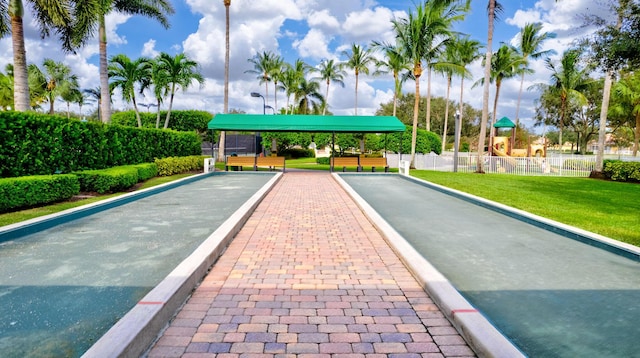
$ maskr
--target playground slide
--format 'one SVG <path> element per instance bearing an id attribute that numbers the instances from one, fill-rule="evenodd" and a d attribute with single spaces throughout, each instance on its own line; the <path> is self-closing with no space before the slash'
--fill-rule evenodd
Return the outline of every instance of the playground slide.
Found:
<path id="1" fill-rule="evenodd" d="M 512 158 L 511 156 L 507 155 L 507 153 L 501 150 L 494 148 L 493 151 L 494 154 L 501 157 L 504 157 L 505 159 L 504 163 L 507 168 L 505 169 L 511 170 L 517 167 L 517 163 L 516 159 Z"/>

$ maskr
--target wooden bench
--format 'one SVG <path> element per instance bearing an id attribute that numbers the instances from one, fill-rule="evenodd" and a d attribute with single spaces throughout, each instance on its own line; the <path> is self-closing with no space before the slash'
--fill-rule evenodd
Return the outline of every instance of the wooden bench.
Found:
<path id="1" fill-rule="evenodd" d="M 331 171 L 334 171 L 334 167 L 342 167 L 342 171 L 344 172 L 346 171 L 346 167 L 356 167 L 356 171 L 360 171 L 359 157 L 333 157 L 331 163 Z"/>
<path id="2" fill-rule="evenodd" d="M 282 167 L 282 170 L 284 173 L 285 169 L 285 157 L 279 156 L 281 157 L 275 156 L 270 156 L 266 157 L 257 157 L 256 166 L 257 167 L 269 167 L 270 170 L 274 169 L 277 167 Z"/>
<path id="3" fill-rule="evenodd" d="M 225 170 L 228 171 L 230 166 L 239 167 L 239 170 L 243 171 L 243 166 L 250 166 L 253 170 L 257 170 L 256 163 L 256 157 L 248 156 L 228 156 L 226 159 Z"/>
<path id="4" fill-rule="evenodd" d="M 366 158 L 360 158 L 360 167 L 362 168 L 367 167 L 371 167 L 371 171 L 374 172 L 376 167 L 380 168 L 384 168 L 385 173 L 386 171 L 387 173 L 389 169 L 386 158 L 382 157 L 374 158 L 368 158 L 364 157 Z"/>

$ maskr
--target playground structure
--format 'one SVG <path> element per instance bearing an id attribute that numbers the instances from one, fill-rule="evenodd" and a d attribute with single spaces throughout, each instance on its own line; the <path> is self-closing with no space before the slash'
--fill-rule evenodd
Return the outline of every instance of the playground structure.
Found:
<path id="1" fill-rule="evenodd" d="M 546 142 L 543 144 L 534 144 L 528 143 L 527 148 L 515 148 L 515 132 L 516 126 L 509 118 L 503 117 L 493 125 L 495 133 L 496 135 L 499 128 L 511 128 L 512 132 L 511 137 L 499 136 L 491 136 L 490 154 L 495 156 L 506 157 L 546 157 Z"/>

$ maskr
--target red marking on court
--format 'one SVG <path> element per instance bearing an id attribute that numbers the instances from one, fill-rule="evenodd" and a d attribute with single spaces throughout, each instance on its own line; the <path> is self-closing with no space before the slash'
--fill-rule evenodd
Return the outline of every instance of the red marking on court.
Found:
<path id="1" fill-rule="evenodd" d="M 163 305 L 164 303 L 165 302 L 155 301 L 139 301 L 138 304 L 143 305 Z"/>
<path id="2" fill-rule="evenodd" d="M 475 309 L 455 309 L 451 311 L 452 318 L 453 317 L 458 313 L 475 313 L 479 312 Z"/>

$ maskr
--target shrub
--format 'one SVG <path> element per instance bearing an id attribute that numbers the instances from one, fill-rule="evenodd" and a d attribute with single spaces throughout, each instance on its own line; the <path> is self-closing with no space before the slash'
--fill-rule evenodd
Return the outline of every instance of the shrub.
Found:
<path id="1" fill-rule="evenodd" d="M 186 131 L 188 132 L 195 131 L 200 134 L 207 132 L 208 128 L 208 123 L 214 116 L 206 111 L 188 110 L 172 110 L 170 115 L 169 128 L 178 131 Z M 132 109 L 131 111 L 113 113 L 111 118 L 112 124 L 116 124 L 124 126 L 137 127 L 137 122 L 135 113 Z M 142 111 L 140 114 L 142 124 L 144 128 L 156 128 L 157 113 L 150 113 Z M 167 111 L 160 111 L 160 119 L 159 128 L 163 128 L 166 117 Z"/>
<path id="2" fill-rule="evenodd" d="M 187 157 L 169 157 L 161 159 L 155 159 L 155 163 L 158 169 L 158 176 L 167 176 L 198 170 L 203 170 L 204 166 L 204 156 L 189 156 Z"/>
<path id="3" fill-rule="evenodd" d="M 138 173 L 138 180 L 141 182 L 155 177 L 158 176 L 158 168 L 156 164 L 154 163 L 142 163 L 144 164 L 139 164 L 132 166 L 137 169 Z"/>
<path id="4" fill-rule="evenodd" d="M 608 178 L 615 181 L 640 182 L 640 162 L 626 162 L 614 160 L 605 160 L 604 163 L 603 174 Z"/>
<path id="5" fill-rule="evenodd" d="M 320 158 L 316 158 L 317 165 L 318 164 L 330 165 L 330 157 L 318 157 Z"/>
<path id="6" fill-rule="evenodd" d="M 67 174 L 65 175 L 27 176 L 16 178 L 8 178 L 0 179 L 0 212 L 4 212 L 39 205 L 46 204 L 69 199 L 80 192 L 80 187 L 77 176 Z"/>
<path id="7" fill-rule="evenodd" d="M 96 192 L 101 194 L 126 190 L 137 184 L 139 180 L 137 167 L 132 166 L 122 166 L 100 170 L 92 170 L 73 173 L 78 177 L 80 185 L 80 190 L 84 192 Z"/>

